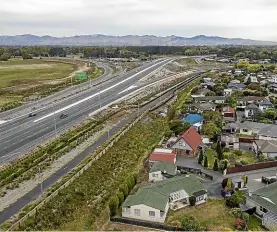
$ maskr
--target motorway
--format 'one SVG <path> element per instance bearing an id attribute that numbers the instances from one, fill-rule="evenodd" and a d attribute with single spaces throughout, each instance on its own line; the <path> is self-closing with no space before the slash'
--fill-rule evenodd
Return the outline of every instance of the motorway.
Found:
<path id="1" fill-rule="evenodd" d="M 18 117 L 5 122 L 0 125 L 0 163 L 8 162 L 16 158 L 29 149 L 45 142 L 56 135 L 61 133 L 85 119 L 93 112 L 101 111 L 104 108 L 121 99 L 136 89 L 135 84 L 140 80 L 163 66 L 173 59 L 165 59 L 156 61 L 153 63 L 143 66 L 140 70 L 131 72 L 125 75 L 119 76 L 101 84 L 93 87 L 88 91 L 86 91 L 76 96 L 67 98 L 55 104 L 50 105 L 37 111 L 37 116 L 29 118 L 27 114 Z M 64 119 L 59 119 L 62 113 L 68 114 L 68 117 Z M 0 119 L 4 120 L 1 116 L 0 114 Z"/>
<path id="2" fill-rule="evenodd" d="M 121 120 L 121 122 L 114 127 L 107 133 L 98 139 L 95 143 L 91 144 L 88 148 L 73 159 L 67 164 L 42 182 L 29 192 L 20 198 L 15 202 L 1 212 L 0 213 L 0 224 L 7 220 L 17 213 L 21 209 L 25 206 L 33 201 L 42 194 L 46 189 L 50 187 L 67 174 L 74 168 L 80 164 L 85 158 L 92 154 L 92 152 L 104 143 L 112 136 L 119 132 L 124 126 L 138 116 L 139 113 L 142 113 L 160 104 L 161 99 L 158 96 L 156 99 L 145 105 L 140 108 L 139 111 L 134 112 L 127 117 Z M 162 98 L 165 99 L 172 98 L 176 92 L 176 88 L 172 88 L 163 94 Z M 197 78 L 200 75 L 195 75 L 179 86 L 184 87 L 191 81 Z"/>

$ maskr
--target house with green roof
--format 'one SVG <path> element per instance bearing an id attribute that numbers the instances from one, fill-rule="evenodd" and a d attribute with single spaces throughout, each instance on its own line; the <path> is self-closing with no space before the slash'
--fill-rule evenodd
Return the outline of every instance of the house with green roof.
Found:
<path id="1" fill-rule="evenodd" d="M 149 172 L 149 182 L 153 182 L 165 180 L 169 178 L 171 178 L 177 175 L 177 166 L 176 164 L 162 161 L 160 162 L 155 162 L 151 168 Z"/>
<path id="2" fill-rule="evenodd" d="M 206 202 L 208 198 L 207 191 L 200 181 L 194 176 L 190 175 L 183 176 L 178 176 L 165 180 L 157 182 L 145 187 L 140 188 L 134 195 L 129 195 L 126 199 L 122 206 L 122 217 L 134 219 L 139 220 L 156 222 L 163 223 L 165 220 L 169 209 L 176 210 L 190 205 L 189 197 L 195 196 L 196 200 L 196 205 L 198 205 Z"/>
<path id="3" fill-rule="evenodd" d="M 262 217 L 262 225 L 266 228 L 272 230 L 276 230 L 277 228 L 277 182 L 252 192 L 249 192 L 246 196 L 246 206 L 249 208 L 254 208 L 256 209 L 255 213 L 260 217 Z"/>

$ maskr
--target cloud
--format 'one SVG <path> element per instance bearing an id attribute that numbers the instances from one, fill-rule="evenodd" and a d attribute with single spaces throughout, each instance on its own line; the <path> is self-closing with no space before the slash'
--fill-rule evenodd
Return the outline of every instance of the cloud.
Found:
<path id="1" fill-rule="evenodd" d="M 255 39 L 277 40 L 277 19 L 276 15 L 277 11 L 277 0 L 179 0 L 0 0 L 0 22 L 1 34 L 9 34 L 9 35 L 30 33 L 41 35 L 66 36 L 78 34 L 92 34 L 99 33 L 113 35 L 140 34 L 168 35 L 191 36 L 202 34 L 214 35 L 230 37 L 239 37 Z"/>

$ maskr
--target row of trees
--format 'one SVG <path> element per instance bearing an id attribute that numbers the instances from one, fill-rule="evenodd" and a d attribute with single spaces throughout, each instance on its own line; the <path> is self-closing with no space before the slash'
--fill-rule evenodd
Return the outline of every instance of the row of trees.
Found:
<path id="1" fill-rule="evenodd" d="M 204 46 L 138 46 L 116 47 L 106 47 L 86 46 L 82 47 L 72 46 L 31 46 L 27 47 L 4 47 L 0 48 L 0 57 L 5 54 L 9 56 L 20 56 L 25 54 L 35 56 L 33 57 L 46 56 L 64 56 L 72 54 L 75 55 L 82 54 L 86 57 L 106 57 L 125 58 L 146 56 L 157 55 L 186 55 L 190 56 L 195 55 L 200 55 L 217 54 L 220 56 L 239 58 L 260 59 L 270 59 L 275 62 L 277 61 L 277 47 L 237 46 L 236 47 L 230 46 L 218 46 L 214 47 Z"/>

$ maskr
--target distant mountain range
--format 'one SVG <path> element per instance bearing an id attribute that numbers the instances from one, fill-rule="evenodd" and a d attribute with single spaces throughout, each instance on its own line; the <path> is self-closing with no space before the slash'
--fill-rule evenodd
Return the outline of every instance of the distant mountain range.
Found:
<path id="1" fill-rule="evenodd" d="M 93 35 L 80 35 L 68 37 L 37 36 L 29 34 L 24 35 L 8 36 L 0 36 L 0 46 L 21 46 L 44 45 L 52 45 L 75 46 L 174 46 L 197 45 L 208 45 L 212 46 L 217 45 L 277 45 L 277 42 L 269 41 L 261 41 L 237 38 L 228 38 L 213 36 L 209 36 L 201 35 L 189 38 L 184 37 L 172 36 L 161 37 L 157 36 L 149 35 L 138 36 L 138 35 L 115 36 L 111 36 L 99 34 Z"/>

